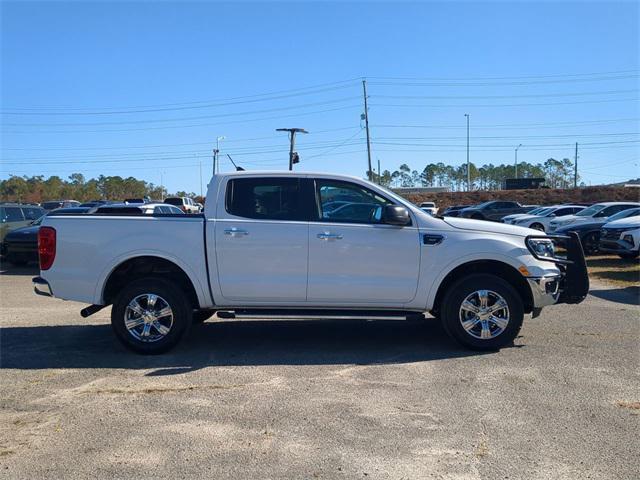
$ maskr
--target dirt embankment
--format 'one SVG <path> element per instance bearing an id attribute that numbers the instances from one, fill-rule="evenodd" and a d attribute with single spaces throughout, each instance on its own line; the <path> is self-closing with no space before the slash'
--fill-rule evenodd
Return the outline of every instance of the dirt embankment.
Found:
<path id="1" fill-rule="evenodd" d="M 640 188 L 608 187 L 586 187 L 574 189 L 551 189 L 480 191 L 468 192 L 445 192 L 422 194 L 409 194 L 403 195 L 412 202 L 418 204 L 424 201 L 434 201 L 439 208 L 443 209 L 451 205 L 470 205 L 492 200 L 504 200 L 517 201 L 524 205 L 549 205 L 567 203 L 594 203 L 608 201 L 631 201 L 640 202 Z"/>

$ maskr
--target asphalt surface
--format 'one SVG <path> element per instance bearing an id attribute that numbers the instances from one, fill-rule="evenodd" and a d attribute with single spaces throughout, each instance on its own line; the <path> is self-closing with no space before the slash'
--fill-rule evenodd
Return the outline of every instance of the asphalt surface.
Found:
<path id="1" fill-rule="evenodd" d="M 189 339 L 168 355 L 147 358 L 126 352 L 111 335 L 108 309 L 84 320 L 78 314 L 83 305 L 33 295 L 30 280 L 34 271 L 13 269 L 0 273 L 0 477 L 8 479 L 137 478 L 410 479 L 440 478 L 453 479 L 636 479 L 640 470 L 639 426 L 640 422 L 640 311 L 638 290 L 618 291 L 595 285 L 593 295 L 580 305 L 547 308 L 539 319 L 527 319 L 515 346 L 490 355 L 464 351 L 451 342 L 433 320 L 419 322 L 391 321 L 212 321 L 194 328 Z"/>

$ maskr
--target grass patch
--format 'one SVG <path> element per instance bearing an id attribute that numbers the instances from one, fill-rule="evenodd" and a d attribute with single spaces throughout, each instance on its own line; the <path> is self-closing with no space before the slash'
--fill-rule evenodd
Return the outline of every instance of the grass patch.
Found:
<path id="1" fill-rule="evenodd" d="M 623 287 L 636 286 L 640 285 L 640 262 L 637 258 L 632 260 L 626 259 L 622 259 L 617 256 L 594 256 L 592 257 L 587 257 L 587 265 L 590 278 L 601 280 L 608 283 Z"/>

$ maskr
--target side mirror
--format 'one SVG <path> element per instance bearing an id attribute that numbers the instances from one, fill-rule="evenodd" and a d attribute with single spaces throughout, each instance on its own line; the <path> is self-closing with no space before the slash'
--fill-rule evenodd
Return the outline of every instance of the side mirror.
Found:
<path id="1" fill-rule="evenodd" d="M 411 220 L 407 208 L 403 206 L 391 205 L 386 205 L 383 210 L 382 215 L 382 223 L 392 225 L 401 226 L 405 226 L 411 223 Z"/>

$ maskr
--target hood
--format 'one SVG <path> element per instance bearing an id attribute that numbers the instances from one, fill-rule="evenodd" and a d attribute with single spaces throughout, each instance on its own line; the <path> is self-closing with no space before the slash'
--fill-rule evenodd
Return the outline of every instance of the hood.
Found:
<path id="1" fill-rule="evenodd" d="M 519 213 L 517 214 L 511 214 L 504 217 L 502 217 L 503 222 L 504 220 L 519 219 L 523 218 L 530 215 L 523 213 Z"/>
<path id="2" fill-rule="evenodd" d="M 538 218 L 544 218 L 537 215 L 525 214 L 519 214 L 521 215 L 516 215 L 512 217 L 519 221 L 526 220 L 530 220 Z"/>
<path id="3" fill-rule="evenodd" d="M 443 217 L 443 221 L 455 228 L 465 230 L 501 234 L 515 235 L 523 237 L 530 235 L 541 235 L 540 231 L 523 227 L 507 224 L 487 221 L 454 217 Z"/>
<path id="4" fill-rule="evenodd" d="M 584 222 L 575 222 L 561 227 L 556 230 L 553 234 L 562 234 L 566 233 L 570 231 L 585 231 L 593 229 L 599 229 L 605 224 L 605 220 L 596 222 L 590 219 L 592 221 Z"/>
<path id="5" fill-rule="evenodd" d="M 559 217 L 556 219 L 551 221 L 552 224 L 573 224 L 589 222 L 595 222 L 593 217 L 582 216 L 570 215 Z"/>
<path id="6" fill-rule="evenodd" d="M 633 229 L 640 228 L 640 216 L 635 216 L 621 219 L 606 223 L 603 228 L 607 228 L 618 229 L 624 228 Z"/>

